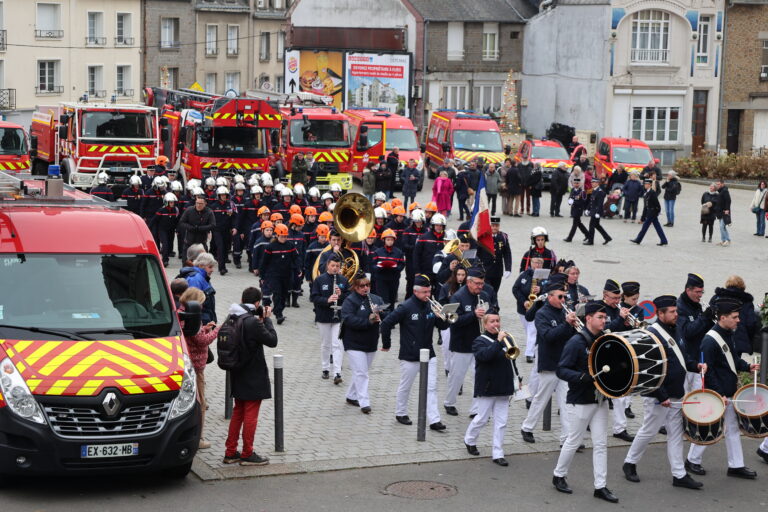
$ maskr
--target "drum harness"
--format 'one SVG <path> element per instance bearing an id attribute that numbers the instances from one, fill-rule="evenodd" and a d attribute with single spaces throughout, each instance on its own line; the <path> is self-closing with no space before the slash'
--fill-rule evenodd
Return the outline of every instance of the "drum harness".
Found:
<path id="1" fill-rule="evenodd" d="M 733 356 L 727 344 L 720 334 L 713 329 L 709 331 L 708 330 L 707 335 L 711 336 L 718 344 L 721 349 L 732 372 L 738 377 L 738 372 L 737 372 Z"/>
<path id="2" fill-rule="evenodd" d="M 686 369 L 686 363 L 680 348 L 676 341 L 668 333 L 662 326 L 659 322 L 656 322 L 649 327 L 652 327 L 663 337 L 674 353 L 681 365 L 684 370 Z"/>

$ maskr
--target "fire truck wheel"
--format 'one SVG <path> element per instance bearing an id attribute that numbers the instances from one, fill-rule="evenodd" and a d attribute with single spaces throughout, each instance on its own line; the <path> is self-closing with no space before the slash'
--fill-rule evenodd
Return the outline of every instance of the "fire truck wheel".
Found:
<path id="1" fill-rule="evenodd" d="M 173 479 L 185 479 L 191 470 L 192 466 L 192 462 L 188 463 L 168 470 L 161 473 Z"/>
<path id="2" fill-rule="evenodd" d="M 425 162 L 425 167 L 427 171 L 427 176 L 431 179 L 435 179 L 435 176 L 433 168 L 432 168 L 430 159 L 426 159 Z M 421 188 L 418 189 L 421 190 Z"/>
<path id="3" fill-rule="evenodd" d="M 61 176 L 61 177 L 65 184 L 71 184 L 70 180 L 71 174 L 68 164 L 64 163 L 62 163 L 60 168 Z"/>

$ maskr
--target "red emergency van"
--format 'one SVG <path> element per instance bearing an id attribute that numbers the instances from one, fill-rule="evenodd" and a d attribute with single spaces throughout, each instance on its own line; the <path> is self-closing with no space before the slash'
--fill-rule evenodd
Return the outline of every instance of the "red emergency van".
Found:
<path id="1" fill-rule="evenodd" d="M 520 145 L 514 159 L 517 162 L 521 161 L 526 156 L 532 163 L 541 165 L 542 173 L 545 187 L 549 186 L 554 168 L 563 163 L 570 169 L 573 165 L 573 163 L 564 147 L 559 141 L 553 140 L 533 139 L 535 140 L 524 140 Z"/>
<path id="2" fill-rule="evenodd" d="M 597 177 L 609 176 L 616 168 L 618 164 L 623 164 L 627 171 L 640 171 L 652 161 L 659 162 L 654 156 L 651 150 L 647 144 L 639 139 L 635 139 L 608 137 L 603 137 L 598 144 L 594 159 L 594 166 Z"/>

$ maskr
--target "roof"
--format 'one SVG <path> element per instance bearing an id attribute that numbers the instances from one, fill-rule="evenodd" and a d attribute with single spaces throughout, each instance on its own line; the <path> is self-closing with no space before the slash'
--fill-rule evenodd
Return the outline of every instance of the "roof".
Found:
<path id="1" fill-rule="evenodd" d="M 218 11 L 241 12 L 250 13 L 250 8 L 248 0 L 197 0 L 196 2 L 195 9 L 201 11 Z"/>
<path id="2" fill-rule="evenodd" d="M 540 146 L 559 147 L 563 147 L 562 143 L 556 140 L 552 140 L 550 139 L 546 140 L 538 139 L 531 139 L 530 142 L 535 146 Z"/>
<path id="3" fill-rule="evenodd" d="M 475 22 L 495 22 L 522 23 L 537 13 L 537 9 L 525 0 L 408 0 L 425 20 L 450 22 L 454 21 Z"/>
<path id="4" fill-rule="evenodd" d="M 391 113 L 387 111 L 374 109 L 352 108 L 343 111 L 344 114 L 368 121 L 373 120 L 385 120 L 389 122 L 395 122 L 412 124 L 411 120 L 408 118 L 395 113 Z"/>

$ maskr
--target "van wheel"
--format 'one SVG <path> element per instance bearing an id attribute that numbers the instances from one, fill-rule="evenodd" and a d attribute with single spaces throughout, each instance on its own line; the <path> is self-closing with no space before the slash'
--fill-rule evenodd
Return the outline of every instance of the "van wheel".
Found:
<path id="1" fill-rule="evenodd" d="M 427 177 L 434 180 L 435 176 L 433 170 L 431 166 L 431 160 L 426 158 L 425 163 L 425 167 L 427 171 Z"/>
<path id="2" fill-rule="evenodd" d="M 172 468 L 162 473 L 173 479 L 182 479 L 186 478 L 190 471 L 192 466 L 192 462 L 174 468 Z"/>

